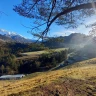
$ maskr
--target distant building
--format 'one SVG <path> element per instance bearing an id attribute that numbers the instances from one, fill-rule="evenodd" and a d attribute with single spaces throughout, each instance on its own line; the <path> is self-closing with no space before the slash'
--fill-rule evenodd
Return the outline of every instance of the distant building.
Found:
<path id="1" fill-rule="evenodd" d="M 4 75 L 0 76 L 0 80 L 13 80 L 20 79 L 26 76 L 23 74 L 18 74 L 16 75 Z"/>

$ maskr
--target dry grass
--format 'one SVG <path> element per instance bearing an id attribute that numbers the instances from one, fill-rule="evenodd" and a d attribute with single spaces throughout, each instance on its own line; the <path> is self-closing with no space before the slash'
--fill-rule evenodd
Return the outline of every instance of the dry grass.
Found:
<path id="1" fill-rule="evenodd" d="M 58 48 L 56 49 L 52 49 L 40 51 L 31 52 L 21 53 L 23 55 L 29 55 L 27 56 L 32 55 L 40 55 L 44 53 L 48 53 L 50 51 L 56 51 L 56 52 L 65 50 L 67 48 Z"/>
<path id="2" fill-rule="evenodd" d="M 83 62 L 77 62 L 71 65 L 64 67 L 66 68 L 64 69 L 69 68 L 82 67 L 86 66 L 90 66 L 94 65 L 92 66 L 96 65 L 96 58 L 92 58 L 92 59 L 81 61 Z"/>
<path id="3" fill-rule="evenodd" d="M 67 78 L 80 79 L 85 80 L 87 78 L 95 77 L 96 75 L 96 64 L 93 65 L 93 64 L 90 66 L 78 67 L 67 69 L 63 69 L 55 71 L 45 72 L 41 74 L 39 73 L 40 74 L 34 77 L 33 75 L 33 78 L 27 79 L 29 78 L 25 79 L 24 79 L 16 81 L 7 81 L 3 82 L 5 81 L 0 81 L 0 90 L 1 88 L 0 93 L 1 95 L 0 96 L 6 96 L 12 94 L 14 94 L 27 91 L 30 90 L 31 90 L 40 86 L 47 85 L 53 82 L 58 81 L 62 78 Z M 93 63 L 94 61 L 95 63 L 96 59 L 91 59 L 90 64 L 92 60 Z M 85 62 L 88 63 L 85 61 L 82 62 L 84 63 L 80 62 L 79 64 L 84 64 Z"/>
<path id="4" fill-rule="evenodd" d="M 19 57 L 17 57 L 18 61 L 20 58 L 21 60 L 24 59 L 22 60 L 29 59 L 36 59 L 37 58 L 42 54 L 46 53 L 46 54 L 50 52 L 55 52 L 53 51 L 57 52 L 62 51 L 68 48 L 56 48 L 58 49 L 53 49 L 40 51 L 31 52 L 21 53 L 19 54 L 23 56 Z"/>

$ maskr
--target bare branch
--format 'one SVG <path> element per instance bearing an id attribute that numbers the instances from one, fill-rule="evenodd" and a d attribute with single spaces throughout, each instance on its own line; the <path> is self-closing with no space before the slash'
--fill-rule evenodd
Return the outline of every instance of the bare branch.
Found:
<path id="1" fill-rule="evenodd" d="M 25 4 L 24 6 L 22 5 L 15 6 L 14 11 L 18 13 L 18 14 L 28 18 L 31 18 L 35 20 L 39 20 L 39 23 L 37 23 L 37 26 L 33 28 L 31 28 L 31 33 L 34 29 L 34 33 L 36 30 L 36 33 L 40 33 L 41 34 L 41 38 L 42 38 L 47 35 L 48 32 L 50 27 L 54 22 L 60 25 L 65 24 L 69 24 L 68 26 L 76 27 L 76 23 L 78 23 L 82 18 L 80 17 L 84 17 L 84 18 L 88 16 L 92 16 L 95 13 L 94 10 L 96 7 L 96 0 L 93 0 L 92 2 L 89 0 L 83 0 L 85 1 L 81 0 L 31 0 L 33 1 L 29 0 L 31 1 L 27 3 L 28 2 L 23 3 Z M 44 28 L 45 27 L 44 31 L 40 32 L 40 30 L 38 31 L 35 29 L 42 28 L 40 29 Z M 76 22 L 76 19 L 80 19 L 78 20 Z M 94 7 L 93 5 L 94 2 Z M 59 21 L 56 21 L 57 20 Z"/>
<path id="2" fill-rule="evenodd" d="M 49 28 L 54 21 L 59 17 L 66 14 L 71 12 L 74 11 L 82 9 L 88 9 L 93 8 L 92 3 L 88 3 L 84 4 L 78 5 L 74 7 L 72 7 L 59 13 L 53 18 L 47 26 L 45 30 L 42 32 L 43 34 L 47 33 Z M 96 2 L 94 2 L 95 8 L 96 6 Z"/>
<path id="3" fill-rule="evenodd" d="M 5 15 L 8 16 L 7 14 L 2 11 L 0 11 L 0 13 Z"/>
<path id="4" fill-rule="evenodd" d="M 36 1 L 29 10 L 30 11 L 25 14 L 27 14 L 31 13 L 30 12 L 39 1 L 40 0 L 36 0 Z"/>
<path id="5" fill-rule="evenodd" d="M 48 18 L 47 27 L 49 22 L 53 11 L 56 3 L 56 0 L 53 0 L 52 5 L 51 11 Z"/>

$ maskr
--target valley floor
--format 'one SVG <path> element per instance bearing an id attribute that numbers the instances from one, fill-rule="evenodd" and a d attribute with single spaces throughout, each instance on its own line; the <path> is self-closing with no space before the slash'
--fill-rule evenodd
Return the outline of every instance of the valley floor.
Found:
<path id="1" fill-rule="evenodd" d="M 0 81 L 0 96 L 96 96 L 96 58 L 92 59 L 76 63 L 68 67 L 60 69 L 60 70 L 51 71 L 39 73 L 35 73 L 24 78 L 20 80 L 6 81 Z"/>

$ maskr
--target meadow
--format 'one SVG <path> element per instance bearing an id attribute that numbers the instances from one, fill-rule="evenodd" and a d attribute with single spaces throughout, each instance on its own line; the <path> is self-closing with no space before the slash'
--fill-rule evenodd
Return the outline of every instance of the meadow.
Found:
<path id="1" fill-rule="evenodd" d="M 20 52 L 21 57 L 17 57 L 17 59 L 31 59 L 29 58 L 33 59 L 32 58 L 34 59 L 39 57 L 40 55 L 45 54 L 52 52 L 59 52 L 64 50 L 68 48 L 58 48 L 56 49 L 48 49 L 40 51 L 29 52 L 21 53 Z"/>

